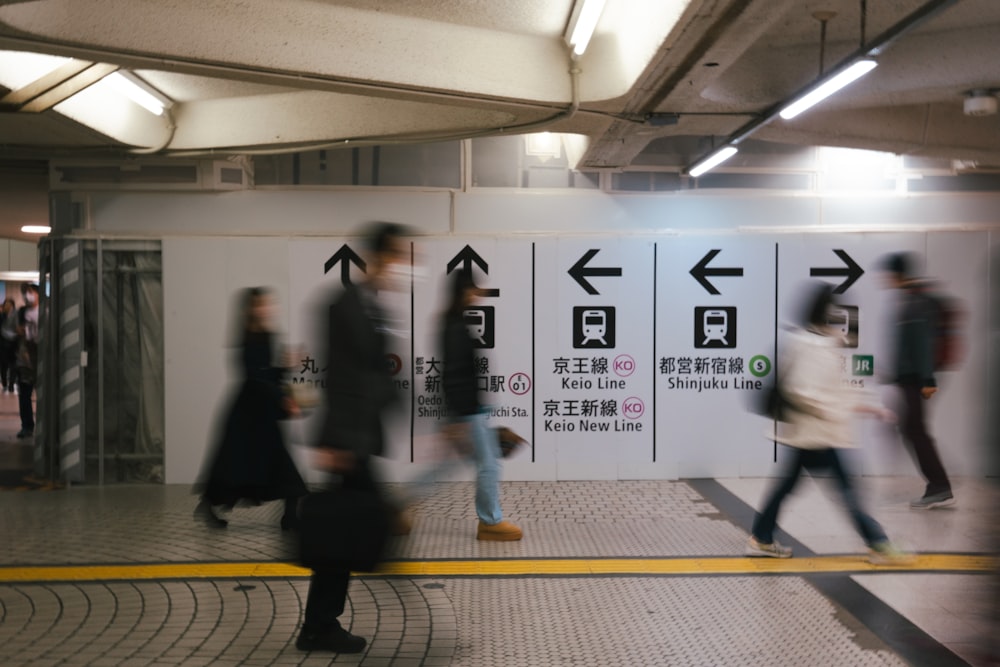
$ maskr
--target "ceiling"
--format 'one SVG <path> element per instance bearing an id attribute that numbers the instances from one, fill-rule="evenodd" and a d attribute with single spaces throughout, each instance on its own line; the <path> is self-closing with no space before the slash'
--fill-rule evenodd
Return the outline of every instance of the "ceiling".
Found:
<path id="1" fill-rule="evenodd" d="M 843 146 L 958 160 L 984 169 L 1000 166 L 1000 115 L 965 116 L 962 105 L 969 90 L 1000 90 L 1000 1 L 983 0 L 607 0 L 590 47 L 573 62 L 563 39 L 575 0 L 282 0 L 0 0 L 0 50 L 52 54 L 128 68 L 174 102 L 169 114 L 158 118 L 139 108 L 88 115 L 78 108 L 86 92 L 42 112 L 0 111 L 0 236 L 23 239 L 18 226 L 45 216 L 46 161 L 67 158 L 225 156 L 397 142 L 427 141 L 548 130 L 586 135 L 589 141 L 577 169 L 685 167 L 750 126 L 756 143 Z M 877 70 L 794 120 L 770 120 L 770 113 L 819 77 L 821 51 L 825 71 L 871 47 L 922 11 L 928 16 L 883 45 Z M 822 38 L 817 12 L 831 12 Z M 4 87 L 0 72 L 0 99 L 17 86 Z"/>

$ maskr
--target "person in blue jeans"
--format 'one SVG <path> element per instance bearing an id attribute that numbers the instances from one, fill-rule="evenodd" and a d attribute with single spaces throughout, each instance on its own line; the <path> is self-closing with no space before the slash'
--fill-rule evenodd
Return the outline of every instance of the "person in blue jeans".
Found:
<path id="1" fill-rule="evenodd" d="M 511 521 L 503 519 L 499 495 L 500 465 L 500 445 L 496 430 L 488 426 L 486 408 L 480 401 L 475 362 L 476 350 L 464 317 L 465 310 L 473 306 L 480 295 L 469 270 L 461 269 L 454 273 L 450 287 L 449 303 L 442 317 L 441 333 L 442 367 L 442 384 L 449 413 L 452 420 L 445 431 L 446 438 L 461 447 L 471 445 L 477 471 L 476 480 L 475 506 L 478 518 L 477 539 L 489 541 L 516 541 L 522 538 L 522 530 Z"/>
<path id="2" fill-rule="evenodd" d="M 792 549 L 778 543 L 773 536 L 782 503 L 795 487 L 803 471 L 827 470 L 831 472 L 855 527 L 869 549 L 871 562 L 875 564 L 899 563 L 908 559 L 888 538 L 881 525 L 862 509 L 859 497 L 839 453 L 840 449 L 853 447 L 852 416 L 864 411 L 890 421 L 894 419 L 892 412 L 872 403 L 872 398 L 845 382 L 840 367 L 840 342 L 833 327 L 828 323 L 831 307 L 835 305 L 831 286 L 821 282 L 812 289 L 801 328 L 790 335 L 788 351 L 782 365 L 781 390 L 790 407 L 787 418 L 769 437 L 791 448 L 784 472 L 769 493 L 762 508 L 755 517 L 746 549 L 746 555 L 783 558 L 792 557 Z"/>

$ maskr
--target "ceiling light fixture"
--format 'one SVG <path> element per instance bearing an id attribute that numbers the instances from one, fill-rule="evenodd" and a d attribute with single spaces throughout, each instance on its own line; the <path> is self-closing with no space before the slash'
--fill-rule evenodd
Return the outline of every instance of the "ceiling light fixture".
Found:
<path id="1" fill-rule="evenodd" d="M 792 102 L 781 102 L 771 107 L 727 137 L 724 144 L 733 148 L 761 128 L 779 117 L 787 119 L 799 114 L 873 69 L 876 65 L 874 58 L 889 48 L 893 42 L 946 9 L 956 4 L 960 0 L 928 0 L 925 4 L 892 26 L 877 37 L 868 45 L 862 44 L 858 50 L 848 56 L 832 70 L 832 74 L 822 78 L 791 97 Z M 709 156 L 696 159 L 694 168 L 687 170 L 688 175 L 696 176 L 719 164 L 733 152 L 707 167 L 703 166 L 716 154 L 714 150 Z M 694 173 L 695 168 L 700 168 L 698 174 Z"/>
<path id="2" fill-rule="evenodd" d="M 23 233 L 34 234 L 49 234 L 51 231 L 51 227 L 43 225 L 25 225 L 20 228 Z"/>
<path id="3" fill-rule="evenodd" d="M 574 59 L 582 56 L 588 46 L 604 8 L 605 0 L 577 0 L 574 4 L 565 37 L 567 43 L 571 48 Z"/>
<path id="4" fill-rule="evenodd" d="M 865 75 L 877 66 L 877 62 L 872 59 L 863 59 L 855 62 L 831 76 L 822 79 L 803 95 L 782 109 L 779 114 L 782 119 L 790 120 Z"/>
<path id="5" fill-rule="evenodd" d="M 696 178 L 727 160 L 739 151 L 735 146 L 727 145 L 715 151 L 693 166 L 689 171 L 689 175 Z"/>
<path id="6" fill-rule="evenodd" d="M 157 91 L 144 81 L 129 71 L 119 70 L 105 77 L 106 82 L 116 90 L 155 115 L 162 115 L 165 108 L 170 105 L 170 100 Z"/>

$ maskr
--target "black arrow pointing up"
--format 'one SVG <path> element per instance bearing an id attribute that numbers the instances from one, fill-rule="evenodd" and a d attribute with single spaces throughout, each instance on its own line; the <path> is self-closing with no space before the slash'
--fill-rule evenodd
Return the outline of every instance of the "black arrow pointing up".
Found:
<path id="1" fill-rule="evenodd" d="M 339 263 L 341 264 L 341 279 L 342 283 L 345 287 L 351 285 L 350 272 L 350 264 L 354 263 L 361 271 L 366 273 L 366 262 L 347 245 L 345 244 L 324 263 L 324 274 L 329 273 L 334 266 Z"/>
<path id="2" fill-rule="evenodd" d="M 622 268 L 602 267 L 587 267 L 586 265 L 599 251 L 599 249 L 590 249 L 569 269 L 568 274 L 588 293 L 594 295 L 600 294 L 591 284 L 586 278 L 600 276 L 622 276 Z"/>
<path id="3" fill-rule="evenodd" d="M 709 277 L 740 277 L 744 275 L 744 268 L 708 268 L 707 266 L 712 259 L 721 252 L 721 249 L 712 249 L 690 270 L 690 274 L 711 294 L 716 295 L 720 294 L 713 284 L 706 279 Z"/>
<path id="4" fill-rule="evenodd" d="M 473 264 L 479 267 L 485 274 L 489 273 L 488 265 L 482 257 L 472 249 L 470 245 L 465 245 L 448 264 L 446 273 L 450 274 L 461 262 L 463 270 L 472 273 Z M 498 297 L 501 291 L 496 288 L 479 288 L 483 297 Z"/>
<path id="5" fill-rule="evenodd" d="M 846 277 L 846 280 L 832 290 L 836 294 L 843 294 L 856 281 L 864 274 L 864 270 L 842 249 L 834 249 L 833 251 L 844 263 L 846 267 L 840 268 L 810 268 L 810 276 L 815 277 Z"/>

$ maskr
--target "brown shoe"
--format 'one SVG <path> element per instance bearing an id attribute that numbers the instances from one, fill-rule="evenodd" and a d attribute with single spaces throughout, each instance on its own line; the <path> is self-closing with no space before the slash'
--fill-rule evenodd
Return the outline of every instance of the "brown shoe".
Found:
<path id="1" fill-rule="evenodd" d="M 522 539 L 522 530 L 510 521 L 504 520 L 492 525 L 480 521 L 477 530 L 477 540 L 488 541 L 517 541 Z"/>
<path id="2" fill-rule="evenodd" d="M 405 536 L 410 534 L 412 529 L 412 519 L 408 511 L 403 510 L 394 514 L 391 520 L 390 527 L 390 534 L 394 536 Z"/>

